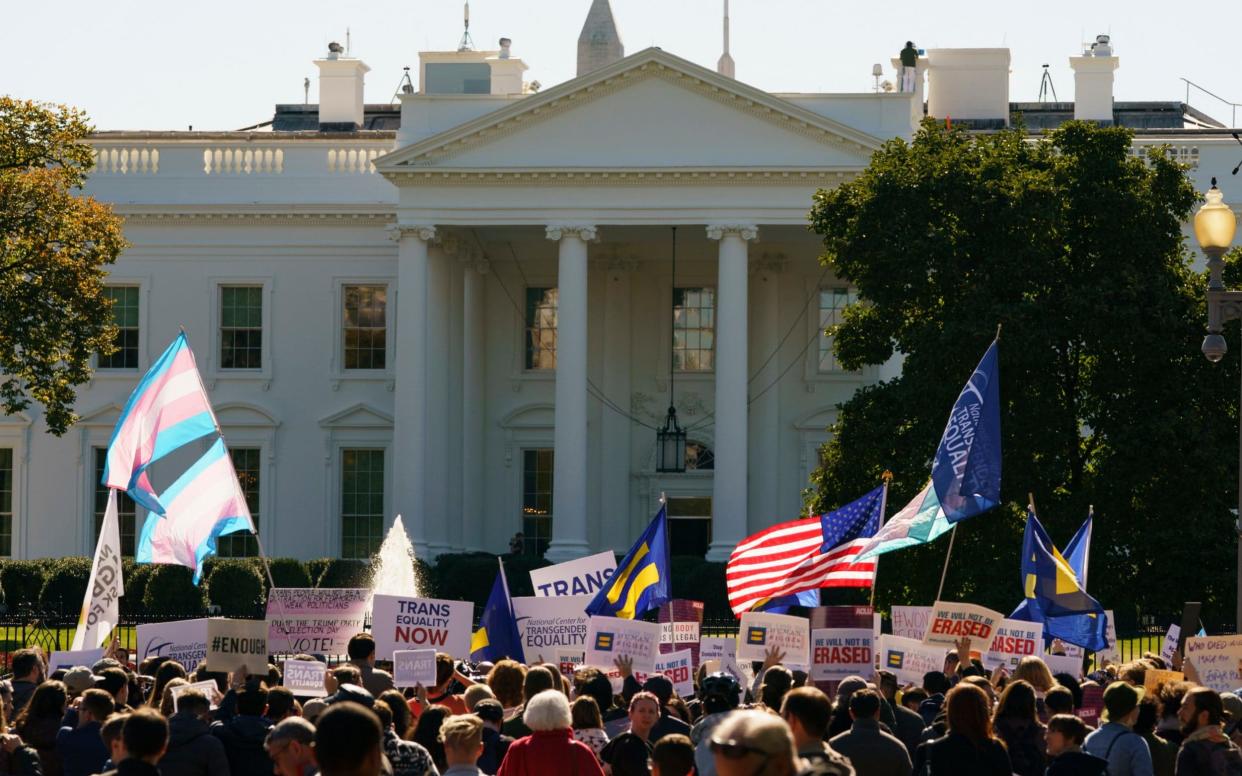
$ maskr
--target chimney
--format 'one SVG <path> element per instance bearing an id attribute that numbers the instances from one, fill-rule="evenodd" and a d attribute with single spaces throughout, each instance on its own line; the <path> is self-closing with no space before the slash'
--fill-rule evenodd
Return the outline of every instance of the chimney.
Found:
<path id="1" fill-rule="evenodd" d="M 329 54 L 324 58 L 313 61 L 319 69 L 319 131 L 352 131 L 362 128 L 364 121 L 364 78 L 370 68 L 358 59 L 345 56 L 340 43 L 329 43 Z"/>
<path id="2" fill-rule="evenodd" d="M 1119 58 L 1113 55 L 1109 35 L 1098 35 L 1096 41 L 1082 55 L 1068 59 L 1075 77 L 1074 118 L 1109 124 L 1114 122 L 1113 103 L 1114 71 L 1119 67 Z"/>
<path id="3" fill-rule="evenodd" d="M 927 49 L 928 103 L 928 115 L 939 119 L 964 120 L 979 128 L 999 128 L 1009 125 L 1009 83 L 1010 51 L 1006 48 L 982 48 L 978 49 Z"/>
<path id="4" fill-rule="evenodd" d="M 503 36 L 499 41 L 499 51 L 495 57 L 488 57 L 486 61 L 490 67 L 491 76 L 490 93 L 494 95 L 521 95 L 523 91 L 523 75 L 529 68 L 521 59 L 513 56 L 511 50 L 512 40 Z"/>

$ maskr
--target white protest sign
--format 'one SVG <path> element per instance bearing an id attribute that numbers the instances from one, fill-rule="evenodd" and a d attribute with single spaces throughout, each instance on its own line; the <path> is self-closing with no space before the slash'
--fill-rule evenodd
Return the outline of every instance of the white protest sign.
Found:
<path id="1" fill-rule="evenodd" d="M 879 642 L 880 668 L 893 673 L 900 684 L 911 683 L 921 687 L 925 673 L 944 670 L 945 649 L 940 646 L 927 645 L 918 640 L 890 635 L 882 635 Z"/>
<path id="2" fill-rule="evenodd" d="M 268 628 L 266 620 L 248 620 L 217 618 L 208 618 L 207 637 L 208 646 L 206 658 L 208 671 L 234 671 L 244 666 L 253 675 L 264 676 L 267 672 L 268 661 L 267 638 Z"/>
<path id="3" fill-rule="evenodd" d="M 558 667 L 561 674 L 567 677 L 572 677 L 577 668 L 584 664 L 585 660 L 585 648 L 576 648 L 558 647 L 553 650 L 553 658 Z"/>
<path id="4" fill-rule="evenodd" d="M 1121 658 L 1119 648 L 1117 641 L 1115 618 L 1113 610 L 1106 610 L 1105 614 L 1107 618 L 1106 632 L 1105 636 L 1108 647 L 1096 655 L 1097 663 L 1100 663 L 1106 659 L 1112 662 L 1120 662 Z"/>
<path id="5" fill-rule="evenodd" d="M 811 681 L 839 681 L 853 675 L 870 676 L 874 670 L 874 631 L 866 629 L 813 629 L 811 633 L 811 649 L 812 661 L 810 675 Z"/>
<path id="6" fill-rule="evenodd" d="M 737 657 L 741 660 L 764 660 L 766 651 L 774 647 L 785 653 L 785 660 L 792 664 L 809 665 L 809 620 L 803 617 L 757 612 L 744 612 L 741 618 L 738 636 Z"/>
<path id="7" fill-rule="evenodd" d="M 1198 675 L 1200 683 L 1218 692 L 1231 692 L 1242 685 L 1242 679 L 1239 675 L 1239 665 L 1242 661 L 1242 635 L 1223 635 L 1219 636 L 1187 637 L 1185 644 L 1185 662 L 1192 663 Z"/>
<path id="8" fill-rule="evenodd" d="M 1053 674 L 1067 674 L 1077 679 L 1081 679 L 1082 675 L 1082 658 L 1074 656 L 1049 655 L 1045 654 L 1042 658 Z"/>
<path id="9" fill-rule="evenodd" d="M 754 682 L 754 674 L 749 663 L 739 663 L 733 658 L 727 656 L 719 660 L 719 670 L 731 674 L 739 683 L 739 704 L 743 702 L 747 691 Z M 709 674 L 715 671 L 708 671 Z"/>
<path id="10" fill-rule="evenodd" d="M 205 695 L 209 702 L 211 710 L 218 707 L 214 699 L 219 691 L 217 683 L 213 680 L 205 680 L 203 681 L 191 683 L 170 688 L 169 692 L 173 700 L 174 711 L 179 710 L 179 700 L 181 695 L 190 690 L 196 690 Z M 322 683 L 321 688 L 322 693 Z"/>
<path id="11" fill-rule="evenodd" d="M 461 659 L 469 656 L 473 621 L 473 603 L 464 601 L 454 601 L 375 594 L 372 617 L 372 634 L 376 644 L 376 657 L 390 660 L 394 651 L 418 648 L 433 648 Z"/>
<path id="12" fill-rule="evenodd" d="M 592 596 L 576 596 L 544 597 L 516 597 L 512 599 L 520 639 L 528 662 L 535 662 L 540 655 L 550 660 L 558 647 L 571 648 L 580 653 L 585 649 L 588 626 L 588 618 L 584 611 Z"/>
<path id="13" fill-rule="evenodd" d="M 609 550 L 598 554 L 542 568 L 530 570 L 530 574 L 536 597 L 584 595 L 594 596 L 611 577 L 616 567 L 615 555 Z"/>
<path id="14" fill-rule="evenodd" d="M 930 620 L 932 607 L 928 606 L 900 606 L 894 605 L 892 609 L 892 635 L 921 640 L 925 637 L 928 624 Z"/>
<path id="15" fill-rule="evenodd" d="M 660 644 L 693 644 L 699 642 L 701 628 L 699 622 L 695 621 L 660 622 L 661 628 Z"/>
<path id="16" fill-rule="evenodd" d="M 603 669 L 611 669 L 615 659 L 623 655 L 633 660 L 633 671 L 643 673 L 654 673 L 655 661 L 659 655 L 658 649 L 660 628 L 659 624 L 636 620 L 605 617 L 590 617 L 586 655 L 586 664 Z"/>
<path id="17" fill-rule="evenodd" d="M 269 594 L 266 617 L 269 624 L 268 649 L 274 653 L 343 654 L 350 638 L 362 631 L 367 607 L 372 591 L 362 588 L 273 588 Z"/>
<path id="18" fill-rule="evenodd" d="M 736 658 L 737 648 L 737 641 L 735 637 L 701 637 L 699 659 L 700 665 L 708 660 L 719 660 L 725 657 Z"/>
<path id="19" fill-rule="evenodd" d="M 655 664 L 655 673 L 662 674 L 670 680 L 679 696 L 685 698 L 694 695 L 693 676 L 691 661 L 691 652 L 688 648 L 663 654 L 658 657 Z"/>
<path id="20" fill-rule="evenodd" d="M 148 657 L 161 656 L 167 657 L 192 670 L 207 656 L 207 618 L 194 619 L 137 625 L 137 648 L 134 662 L 140 662 Z"/>
<path id="21" fill-rule="evenodd" d="M 398 687 L 414 687 L 419 684 L 426 688 L 435 687 L 437 677 L 435 649 L 419 649 L 417 650 L 398 650 L 393 653 L 393 672 L 394 684 Z"/>
<path id="22" fill-rule="evenodd" d="M 1171 664 L 1174 657 L 1177 651 L 1178 642 L 1180 637 L 1180 625 L 1174 624 L 1169 627 L 1162 647 L 1161 656 L 1164 660 L 1166 664 Z"/>
<path id="23" fill-rule="evenodd" d="M 294 660 L 285 660 L 282 677 L 282 684 L 295 695 L 300 696 L 321 697 L 325 691 L 324 681 L 327 668 L 324 663 L 317 661 Z"/>
<path id="24" fill-rule="evenodd" d="M 49 673 L 61 668 L 71 668 L 80 666 L 91 667 L 104 656 L 104 648 L 91 649 L 56 651 L 52 652 L 49 658 L 48 667 Z"/>
<path id="25" fill-rule="evenodd" d="M 1003 664 L 1011 673 L 1024 657 L 1033 656 L 1039 657 L 1043 655 L 1043 623 L 1037 623 L 1004 619 L 996 626 L 996 633 L 989 648 L 983 653 L 983 663 L 990 669 Z"/>
<path id="26" fill-rule="evenodd" d="M 934 645 L 954 646 L 962 637 L 970 637 L 973 646 L 982 652 L 986 645 L 990 645 L 997 626 L 1004 617 L 1001 613 L 973 604 L 937 601 L 933 608 L 923 640 L 925 644 Z"/>

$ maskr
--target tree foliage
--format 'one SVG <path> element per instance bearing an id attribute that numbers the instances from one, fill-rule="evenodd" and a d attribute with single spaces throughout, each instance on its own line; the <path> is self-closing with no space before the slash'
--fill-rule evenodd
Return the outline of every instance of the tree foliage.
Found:
<path id="1" fill-rule="evenodd" d="M 826 245 L 822 260 L 857 289 L 861 303 L 850 307 L 834 333 L 837 356 L 850 370 L 902 358 L 901 376 L 860 390 L 842 407 L 807 496 L 818 509 L 843 503 L 874 486 L 885 468 L 896 473 L 888 503 L 890 515 L 922 487 L 953 400 L 1001 323 L 1000 356 L 1004 476 L 1001 508 L 959 525 L 944 598 L 972 600 L 1009 612 L 1021 599 L 1019 558 L 1027 492 L 1034 494 L 1040 516 L 1057 544 L 1065 544 L 1093 504 L 1096 512 L 1088 588 L 1126 624 L 1136 611 L 1174 613 L 1184 600 L 1201 600 L 1217 621 L 1232 622 L 1235 536 L 1230 508 L 1236 504 L 1238 353 L 1215 366 L 1198 350 L 1206 328 L 1204 277 L 1191 269 L 1191 254 L 1181 230 L 1197 198 L 1182 169 L 1160 150 L 1143 159 L 1131 155 L 1131 132 L 1072 121 L 1035 142 L 1020 130 L 974 135 L 928 121 L 912 142 L 888 142 L 858 179 L 816 196 L 810 219 Z M 885 556 L 879 564 L 879 603 L 929 603 L 935 595 L 948 539 Z"/>
<path id="2" fill-rule="evenodd" d="M 34 401 L 42 405 L 49 430 L 61 435 L 74 420 L 75 387 L 90 379 L 91 357 L 96 352 L 110 353 L 115 332 L 109 303 L 103 295 L 105 269 L 125 247 L 119 218 L 106 206 L 78 192 L 93 164 L 93 151 L 84 141 L 91 131 L 84 114 L 67 106 L 54 106 L 0 96 L 0 373 L 0 405 L 9 414 L 25 409 Z"/>

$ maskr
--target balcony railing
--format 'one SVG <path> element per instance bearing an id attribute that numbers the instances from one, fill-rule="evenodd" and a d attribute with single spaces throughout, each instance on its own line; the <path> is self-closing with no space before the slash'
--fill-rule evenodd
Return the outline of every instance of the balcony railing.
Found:
<path id="1" fill-rule="evenodd" d="M 96 164 L 93 176 L 175 176 L 200 175 L 207 176 L 356 175 L 375 175 L 374 159 L 392 150 L 392 142 L 348 144 L 301 143 L 295 140 L 277 139 L 272 142 L 237 141 L 171 142 L 108 140 L 94 140 Z"/>

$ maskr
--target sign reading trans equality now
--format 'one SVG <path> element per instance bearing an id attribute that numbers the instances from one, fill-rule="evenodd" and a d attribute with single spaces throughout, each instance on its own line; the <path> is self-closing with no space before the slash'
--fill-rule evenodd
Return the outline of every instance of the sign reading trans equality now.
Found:
<path id="1" fill-rule="evenodd" d="M 536 597 L 552 597 L 585 595 L 594 596 L 612 576 L 616 567 L 616 557 L 610 550 L 598 554 L 530 571 L 530 575 Z"/>

